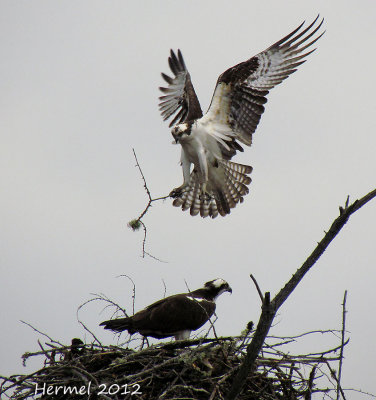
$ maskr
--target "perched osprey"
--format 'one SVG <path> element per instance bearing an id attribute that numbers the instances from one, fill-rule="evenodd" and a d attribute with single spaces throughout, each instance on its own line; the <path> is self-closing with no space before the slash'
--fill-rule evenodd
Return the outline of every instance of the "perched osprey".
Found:
<path id="1" fill-rule="evenodd" d="M 226 291 L 232 293 L 232 290 L 228 283 L 222 279 L 216 279 L 205 283 L 203 288 L 187 293 L 173 295 L 160 300 L 148 306 L 131 317 L 115 319 L 102 322 L 100 325 L 107 329 L 118 332 L 126 330 L 132 335 L 137 332 L 144 336 L 150 336 L 156 338 L 163 338 L 175 336 L 175 340 L 188 339 L 192 330 L 196 330 L 206 323 L 215 311 L 216 307 L 215 301 L 218 296 Z"/>
<path id="2" fill-rule="evenodd" d="M 173 205 L 185 210 L 190 209 L 190 214 L 215 217 L 219 214 L 225 217 L 249 191 L 251 166 L 239 164 L 230 161 L 237 151 L 244 151 L 239 143 L 251 146 L 252 136 L 256 129 L 267 101 L 266 96 L 273 87 L 280 83 L 296 70 L 299 65 L 305 62 L 305 58 L 316 49 L 309 49 L 323 34 L 317 33 L 323 22 L 316 24 L 318 17 L 305 29 L 300 31 L 304 22 L 295 30 L 259 54 L 227 70 L 219 76 L 209 109 L 204 117 L 180 49 L 176 54 L 171 50 L 168 62 L 174 76 L 162 75 L 168 86 L 159 89 L 166 94 L 160 97 L 160 110 L 164 120 L 174 116 L 170 126 L 176 143 L 180 143 L 182 147 L 181 158 L 184 180 L 181 186 L 171 191 L 170 196 L 174 198 Z"/>

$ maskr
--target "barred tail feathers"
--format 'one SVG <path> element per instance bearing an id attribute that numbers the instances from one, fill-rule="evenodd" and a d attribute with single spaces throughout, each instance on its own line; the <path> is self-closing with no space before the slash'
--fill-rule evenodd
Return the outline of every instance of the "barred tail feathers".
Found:
<path id="1" fill-rule="evenodd" d="M 201 187 L 198 174 L 195 170 L 192 171 L 188 188 L 184 192 L 181 196 L 173 201 L 173 206 L 180 207 L 184 211 L 189 209 L 192 216 L 200 214 L 203 218 L 209 216 L 214 219 L 219 214 L 225 216 L 230 213 L 231 209 L 235 207 L 238 202 L 243 203 L 243 198 L 249 191 L 247 186 L 251 183 L 251 179 L 248 175 L 252 172 L 252 167 L 247 165 L 240 164 L 225 160 L 218 160 L 218 167 L 220 171 L 212 176 L 209 176 L 209 180 L 207 184 L 207 191 L 210 195 L 210 199 L 201 194 Z"/>

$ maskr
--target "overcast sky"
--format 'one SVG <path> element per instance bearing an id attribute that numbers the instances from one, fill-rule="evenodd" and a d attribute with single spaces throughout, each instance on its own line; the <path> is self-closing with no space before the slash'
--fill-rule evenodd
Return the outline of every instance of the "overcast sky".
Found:
<path id="1" fill-rule="evenodd" d="M 277 292 L 308 256 L 336 216 L 349 194 L 352 201 L 376 188 L 375 71 L 375 1 L 229 1 L 0 1 L 0 172 L 1 182 L 0 211 L 1 308 L 0 374 L 25 373 L 41 366 L 31 361 L 25 369 L 20 358 L 24 352 L 38 350 L 37 339 L 44 339 L 19 321 L 25 320 L 60 342 L 69 344 L 72 337 L 93 340 L 76 321 L 76 309 L 94 293 L 104 293 L 131 311 L 133 287 L 128 280 L 115 277 L 126 273 L 136 282 L 136 310 L 162 297 L 165 282 L 167 295 L 201 287 L 204 282 L 221 276 L 233 287 L 233 295 L 224 294 L 218 301 L 217 335 L 238 335 L 250 320 L 258 321 L 261 303 L 248 274 L 253 273 L 263 291 Z M 207 109 L 219 73 L 263 50 L 305 21 L 312 21 L 318 13 L 325 18 L 326 33 L 317 44 L 318 49 L 297 72 L 270 93 L 266 111 L 254 136 L 253 146 L 234 159 L 253 166 L 250 194 L 228 217 L 212 220 L 193 217 L 172 206 L 170 200 L 156 203 L 143 220 L 148 228 L 147 251 L 168 263 L 142 257 L 142 232 L 133 233 L 126 223 L 140 214 L 148 201 L 131 150 L 135 149 L 153 197 L 163 196 L 182 183 L 179 146 L 173 146 L 170 131 L 159 115 L 157 102 L 160 71 L 168 72 L 167 58 L 170 48 L 182 50 L 203 109 Z M 291 335 L 318 329 L 340 328 L 343 291 L 348 289 L 347 320 L 350 342 L 346 348 L 342 384 L 376 394 L 374 374 L 375 332 L 376 200 L 356 213 L 280 311 L 272 334 Z M 79 315 L 104 344 L 113 344 L 117 338 L 97 325 L 111 314 L 101 313 L 102 305 L 91 304 Z M 309 341 L 293 349 L 306 353 L 340 344 L 334 340 Z M 351 393 L 352 400 L 367 397 Z"/>

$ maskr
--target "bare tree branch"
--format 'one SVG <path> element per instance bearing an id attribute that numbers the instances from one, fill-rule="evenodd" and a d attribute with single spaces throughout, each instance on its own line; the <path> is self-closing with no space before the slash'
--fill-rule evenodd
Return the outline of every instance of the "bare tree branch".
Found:
<path id="1" fill-rule="evenodd" d="M 278 310 L 310 269 L 316 262 L 347 222 L 350 216 L 375 197 L 376 197 L 376 189 L 375 189 L 349 206 L 349 198 L 348 196 L 344 207 L 339 207 L 340 215 L 335 219 L 330 228 L 311 254 L 287 283 L 270 302 L 270 292 L 265 293 L 264 301 L 262 307 L 262 311 L 255 333 L 251 342 L 247 347 L 247 353 L 225 399 L 228 400 L 235 400 L 242 390 L 246 377 L 254 367 L 256 359 L 262 348 L 262 346 L 272 324 L 274 318 Z"/>
<path id="2" fill-rule="evenodd" d="M 264 297 L 260 288 L 256 280 L 252 274 L 250 274 L 250 276 L 256 287 L 258 293 L 260 297 L 262 304 L 264 301 Z"/>
<path id="3" fill-rule="evenodd" d="M 347 290 L 345 290 L 344 295 L 342 306 L 342 327 L 341 342 L 340 357 L 338 374 L 337 381 L 337 400 L 339 400 L 340 392 L 341 392 L 343 400 L 345 400 L 342 389 L 340 384 L 341 380 L 342 369 L 343 359 L 344 346 L 345 338 L 346 315 L 346 312 L 347 314 L 346 308 Z"/>

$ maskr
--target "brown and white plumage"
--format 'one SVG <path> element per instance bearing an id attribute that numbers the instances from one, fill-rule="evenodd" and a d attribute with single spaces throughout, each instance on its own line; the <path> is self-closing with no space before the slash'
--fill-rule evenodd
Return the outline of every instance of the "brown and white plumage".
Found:
<path id="1" fill-rule="evenodd" d="M 252 179 L 247 175 L 252 172 L 252 167 L 245 165 L 239 164 L 224 160 L 218 160 L 219 166 L 219 171 L 224 175 L 219 175 L 220 181 L 217 185 L 215 178 L 209 180 L 206 188 L 209 193 L 213 193 L 213 196 L 203 201 L 200 196 L 201 194 L 201 187 L 199 178 L 195 169 L 191 172 L 188 188 L 179 196 L 174 199 L 173 205 L 178 207 L 181 206 L 183 211 L 190 209 L 190 214 L 193 216 L 200 214 L 203 218 L 208 216 L 215 218 L 218 214 L 224 216 L 230 213 L 230 209 L 235 207 L 238 202 L 243 202 L 243 198 L 249 191 L 248 186 Z M 221 189 L 223 185 L 226 187 L 226 190 Z M 221 196 L 224 196 L 223 200 Z"/>
<path id="2" fill-rule="evenodd" d="M 229 162 L 238 151 L 244 151 L 240 143 L 250 146 L 252 142 L 252 136 L 256 129 L 264 110 L 264 105 L 267 101 L 266 97 L 270 90 L 289 76 L 304 62 L 306 57 L 314 51 L 311 47 L 323 34 L 318 32 L 324 21 L 318 22 L 318 16 L 307 28 L 302 29 L 304 22 L 292 32 L 259 54 L 227 70 L 219 76 L 209 109 L 205 115 L 203 114 L 180 50 L 176 54 L 171 50 L 169 64 L 174 77 L 161 74 L 168 84 L 168 88 L 160 88 L 164 95 L 160 97 L 160 111 L 165 120 L 171 118 L 172 134 L 176 142 L 182 145 L 181 163 L 183 168 L 184 182 L 180 187 L 173 190 L 170 195 L 175 198 L 173 205 L 181 206 L 183 210 L 190 209 L 191 215 L 210 216 L 214 218 L 219 214 L 225 217 L 248 192 L 252 167 Z M 191 164 L 195 165 L 191 172 Z"/>
<path id="3" fill-rule="evenodd" d="M 173 295 L 160 300 L 152 304 L 130 317 L 113 319 L 102 322 L 100 325 L 107 329 L 117 332 L 128 331 L 130 335 L 137 332 L 144 336 L 150 336 L 156 338 L 163 338 L 173 336 L 177 339 L 185 339 L 189 338 L 191 331 L 199 328 L 205 324 L 215 312 L 216 306 L 215 302 L 217 297 L 226 291 L 232 293 L 232 290 L 228 283 L 222 279 L 215 279 L 205 283 L 204 287 L 191 292 Z"/>

